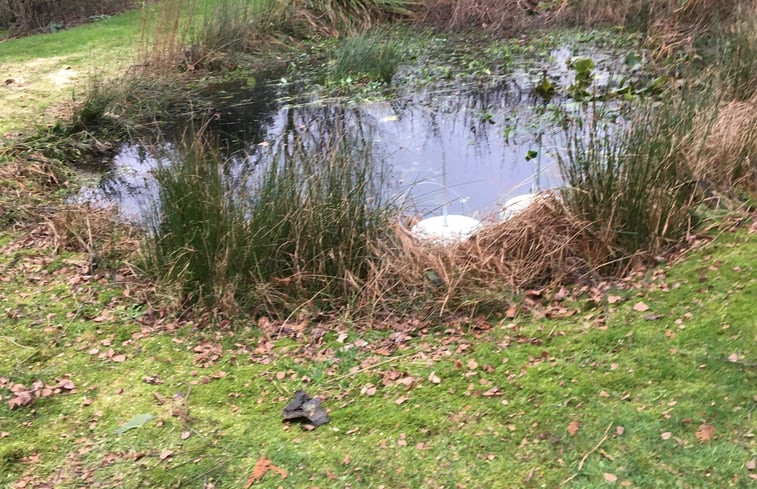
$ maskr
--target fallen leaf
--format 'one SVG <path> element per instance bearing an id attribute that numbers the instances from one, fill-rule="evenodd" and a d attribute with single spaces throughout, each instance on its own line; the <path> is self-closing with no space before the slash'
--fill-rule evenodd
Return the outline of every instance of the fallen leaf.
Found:
<path id="1" fill-rule="evenodd" d="M 757 466 L 757 462 L 754 458 L 746 463 L 746 468 L 751 471 L 755 469 Z M 2 438 L 2 434 L 0 434 L 0 438 Z M 6 431 L 6 435 L 7 437 L 7 433 Z"/>
<path id="2" fill-rule="evenodd" d="M 513 303 L 511 304 L 510 304 L 505 313 L 505 317 L 509 319 L 513 319 L 517 315 L 517 311 L 518 307 L 517 304 Z"/>
<path id="3" fill-rule="evenodd" d="M 619 302 L 623 299 L 621 298 L 623 297 L 615 295 L 611 295 L 607 297 L 607 302 L 610 304 L 614 304 Z"/>
<path id="4" fill-rule="evenodd" d="M 696 437 L 702 442 L 706 442 L 713 438 L 716 431 L 714 426 L 706 424 L 701 424 L 696 433 Z"/>
<path id="5" fill-rule="evenodd" d="M 400 405 L 407 401 L 409 398 L 405 396 L 404 396 L 394 400 L 395 404 Z"/>
<path id="6" fill-rule="evenodd" d="M 618 479 L 617 476 L 611 473 L 604 473 L 604 480 L 611 483 L 615 483 L 617 480 Z"/>
<path id="7" fill-rule="evenodd" d="M 599 392 L 599 397 L 604 398 L 608 398 L 611 396 L 605 391 L 603 390 Z"/>
<path id="8" fill-rule="evenodd" d="M 28 405 L 32 401 L 32 397 L 31 392 L 27 391 L 21 391 L 15 393 L 16 395 L 8 401 L 9 408 L 12 410 L 16 408 L 16 407 L 20 407 Z"/>
<path id="9" fill-rule="evenodd" d="M 576 421 L 571 421 L 568 425 L 567 430 L 570 435 L 570 436 L 574 436 L 579 430 L 580 428 L 580 424 Z"/>
<path id="10" fill-rule="evenodd" d="M 59 387 L 66 390 L 71 390 L 75 389 L 75 384 L 69 379 L 64 379 L 59 382 Z"/>
<path id="11" fill-rule="evenodd" d="M 633 307 L 634 310 L 638 312 L 644 312 L 649 310 L 650 309 L 648 305 L 643 302 L 637 302 Z"/>
<path id="12" fill-rule="evenodd" d="M 265 457 L 261 456 L 256 463 L 252 473 L 245 484 L 245 489 L 249 489 L 252 485 L 254 483 L 258 481 L 270 470 L 278 474 L 283 478 L 287 478 L 287 472 L 283 469 L 276 467 L 270 460 Z"/>
<path id="13" fill-rule="evenodd" d="M 667 440 L 671 438 L 672 435 L 671 432 L 666 432 L 662 433 L 661 437 L 663 440 Z"/>
<path id="14" fill-rule="evenodd" d="M 428 378 L 429 382 L 433 383 L 434 384 L 439 384 L 441 383 L 441 379 L 434 373 L 436 372 L 432 372 L 429 376 Z"/>
<path id="15" fill-rule="evenodd" d="M 167 450 L 169 449 L 162 451 L 159 457 L 160 460 L 163 461 L 170 457 L 174 454 L 174 451 L 172 450 Z"/>
<path id="16" fill-rule="evenodd" d="M 125 361 L 126 359 L 126 355 L 124 354 L 117 354 L 119 355 L 115 355 L 110 359 L 114 362 L 121 363 Z"/>
<path id="17" fill-rule="evenodd" d="M 734 353 L 728 356 L 728 361 L 732 363 L 738 363 L 739 361 L 739 355 Z"/>
<path id="18" fill-rule="evenodd" d="M 624 434 L 624 430 L 625 431 L 623 426 L 617 426 L 616 429 L 616 434 L 617 436 L 621 436 Z"/>
<path id="19" fill-rule="evenodd" d="M 2 439 L 8 437 L 10 435 L 9 432 L 5 431 L 1 432 L 0 433 L 0 439 Z M 753 461 L 752 462 L 753 464 Z M 748 464 L 747 465 L 748 467 Z"/>
<path id="20" fill-rule="evenodd" d="M 183 431 L 181 435 L 181 439 L 184 440 L 188 439 L 191 435 L 191 432 L 187 431 Z"/>

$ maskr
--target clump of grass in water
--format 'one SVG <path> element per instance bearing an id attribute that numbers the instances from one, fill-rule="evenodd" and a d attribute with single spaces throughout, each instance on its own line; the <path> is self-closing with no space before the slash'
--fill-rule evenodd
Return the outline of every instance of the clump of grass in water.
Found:
<path id="1" fill-rule="evenodd" d="M 184 51 L 184 62 L 188 69 L 194 69 L 200 66 L 211 69 L 236 65 L 239 56 L 252 51 L 256 45 L 257 32 L 260 27 L 260 21 L 258 17 L 262 8 L 259 3 L 251 5 L 249 1 L 241 0 L 222 0 L 211 8 L 207 8 L 200 16 L 200 20 L 192 26 L 189 36 L 190 45 Z"/>
<path id="2" fill-rule="evenodd" d="M 253 172 L 253 185 L 244 185 L 246 178 L 232 177 L 218 151 L 201 144 L 192 145 L 180 160 L 159 166 L 156 176 L 160 187 L 160 208 L 152 224 L 151 235 L 143 246 L 143 269 L 159 279 L 176 285 L 187 303 L 226 308 L 239 308 L 272 316 L 285 315 L 299 308 L 310 310 L 331 310 L 345 306 L 358 293 L 375 257 L 369 244 L 380 235 L 385 226 L 387 209 L 381 202 L 380 183 L 376 179 L 375 164 L 368 150 L 353 147 L 356 143 L 342 136 L 334 136 L 318 147 L 307 145 L 300 137 L 281 145 L 272 162 Z"/>
<path id="3" fill-rule="evenodd" d="M 643 107 L 625 130 L 612 132 L 595 116 L 587 124 L 579 121 L 567 129 L 567 150 L 565 155 L 557 155 L 561 171 L 568 186 L 562 193 L 567 203 L 578 216 L 593 222 L 604 242 L 611 243 L 621 256 L 628 256 L 640 251 L 657 251 L 664 242 L 677 240 L 685 231 L 696 199 L 696 186 L 686 159 L 686 151 L 700 100 L 681 97 L 661 104 Z"/>
<path id="4" fill-rule="evenodd" d="M 365 33 L 348 39 L 336 50 L 331 76 L 334 80 L 342 80 L 349 77 L 354 78 L 366 77 L 370 80 L 379 80 L 389 84 L 396 71 L 400 60 L 400 56 L 397 41 L 385 40 L 378 36 Z"/>

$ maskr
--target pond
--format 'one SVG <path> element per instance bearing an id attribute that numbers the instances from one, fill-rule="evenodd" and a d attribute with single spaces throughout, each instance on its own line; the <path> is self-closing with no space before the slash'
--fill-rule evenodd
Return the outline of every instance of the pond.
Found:
<path id="1" fill-rule="evenodd" d="M 621 86 L 627 80 L 618 73 L 632 69 L 613 49 L 565 46 L 552 50 L 542 58 L 523 63 L 496 75 L 454 79 L 417 87 L 399 84 L 391 97 L 367 102 L 319 96 L 306 79 L 293 83 L 275 76 L 246 87 L 243 82 L 230 82 L 213 87 L 212 110 L 205 112 L 206 129 L 221 146 L 232 165 L 246 168 L 267 164 L 278 147 L 293 137 L 304 137 L 314 145 L 340 131 L 363 143 L 382 164 L 386 196 L 400 203 L 405 212 L 419 217 L 439 214 L 441 210 L 480 218 L 497 214 L 505 201 L 519 195 L 559 187 L 562 181 L 556 160 L 565 146 L 562 125 L 567 117 L 585 117 L 598 109 L 598 104 L 578 103 L 563 89 L 550 96 L 539 96 L 534 89 L 544 79 L 555 87 L 575 87 L 577 71 L 570 60 L 592 59 L 591 79 L 586 88 L 592 91 Z M 116 206 L 122 216 L 138 222 L 155 203 L 157 190 L 152 174 L 159 159 L 171 160 L 181 140 L 196 132 L 199 118 L 165 132 L 159 142 L 126 142 L 93 184 L 84 187 L 76 200 Z M 406 66 L 395 75 L 396 81 L 410 76 L 418 66 Z M 618 112 L 620 103 L 600 103 L 603 111 Z"/>

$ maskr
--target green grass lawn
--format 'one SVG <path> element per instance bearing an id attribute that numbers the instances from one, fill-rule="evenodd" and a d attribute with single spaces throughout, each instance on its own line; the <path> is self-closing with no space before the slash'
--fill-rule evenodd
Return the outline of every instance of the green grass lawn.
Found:
<path id="1" fill-rule="evenodd" d="M 577 297 L 560 305 L 576 314 L 564 319 L 538 319 L 529 314 L 490 322 L 464 321 L 431 325 L 423 330 L 401 322 L 380 330 L 362 330 L 348 324 L 289 324 L 283 331 L 235 318 L 225 327 L 201 327 L 148 317 L 129 289 L 103 278 L 80 276 L 87 264 L 77 255 L 54 256 L 42 249 L 29 251 L 6 236 L 2 255 L 0 304 L 5 316 L 0 337 L 0 371 L 8 384 L 32 385 L 37 379 L 51 386 L 69 378 L 75 388 L 11 410 L 9 388 L 0 388 L 3 404 L 0 408 L 0 485 L 25 481 L 38 487 L 80 487 L 99 483 L 103 487 L 243 487 L 261 456 L 287 472 L 285 480 L 270 470 L 254 487 L 555 487 L 567 480 L 566 487 L 750 487 L 757 472 L 748 468 L 757 455 L 754 413 L 757 397 L 754 303 L 757 292 L 754 254 L 757 235 L 744 232 L 722 235 L 672 267 L 663 266 L 629 282 L 627 290 L 609 289 L 596 302 Z M 324 397 L 332 422 L 309 432 L 280 422 L 283 406 L 299 387 Z M 114 432 L 139 413 L 156 418 L 120 436 Z"/>
<path id="2" fill-rule="evenodd" d="M 135 61 L 140 45 L 140 35 L 141 11 L 131 11 L 111 18 L 54 33 L 36 35 L 0 42 L 0 74 L 4 80 L 14 80 L 0 89 L 0 103 L 4 108 L 0 117 L 0 134 L 28 130 L 36 124 L 50 123 L 62 113 L 54 107 L 65 100 L 70 100 L 86 86 L 89 79 L 96 76 L 111 76 L 126 68 Z"/>
<path id="3" fill-rule="evenodd" d="M 3 82 L 0 86 L 0 105 L 4 108 L 0 113 L 0 135 L 28 132 L 36 125 L 51 124 L 68 113 L 67 102 L 81 97 L 91 80 L 115 76 L 135 64 L 141 63 L 139 56 L 145 45 L 145 35 L 149 38 L 155 32 L 151 22 L 160 7 L 152 3 L 144 9 L 138 9 L 115 15 L 109 18 L 52 33 L 35 35 L 0 41 L 0 76 Z M 220 0 L 197 0 L 194 12 L 198 19 L 211 10 Z"/>

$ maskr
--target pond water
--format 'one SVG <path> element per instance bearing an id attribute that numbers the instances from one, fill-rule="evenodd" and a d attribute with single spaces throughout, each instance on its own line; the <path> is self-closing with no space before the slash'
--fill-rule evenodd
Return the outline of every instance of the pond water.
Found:
<path id="1" fill-rule="evenodd" d="M 509 70 L 506 74 L 479 79 L 440 83 L 417 90 L 410 87 L 402 88 L 389 100 L 362 103 L 336 100 L 325 101 L 313 95 L 302 95 L 304 82 L 295 85 L 279 78 L 260 82 L 249 88 L 233 84 L 215 87 L 213 109 L 207 122 L 209 131 L 222 143 L 234 165 L 263 165 L 276 147 L 288 138 L 304 134 L 315 144 L 328 134 L 343 131 L 364 142 L 385 167 L 386 192 L 400 201 L 407 212 L 421 216 L 438 215 L 444 205 L 450 213 L 480 217 L 496 213 L 505 201 L 518 195 L 557 187 L 562 184 L 555 157 L 563 150 L 560 121 L 579 105 L 560 93 L 548 101 L 534 94 L 533 86 L 546 74 L 561 88 L 573 83 L 574 72 L 567 68 L 567 61 L 576 56 L 590 56 L 597 65 L 594 75 L 594 85 L 612 83 L 611 74 L 620 63 L 616 54 L 596 49 L 584 50 L 562 47 L 537 63 Z M 179 127 L 164 134 L 160 144 L 125 143 L 93 185 L 84 187 L 76 200 L 116 205 L 123 217 L 139 220 L 154 203 L 157 190 L 152 174 L 159 157 L 170 158 L 182 136 L 189 134 L 187 127 Z M 408 72 L 401 70 L 394 78 L 401 79 Z"/>

